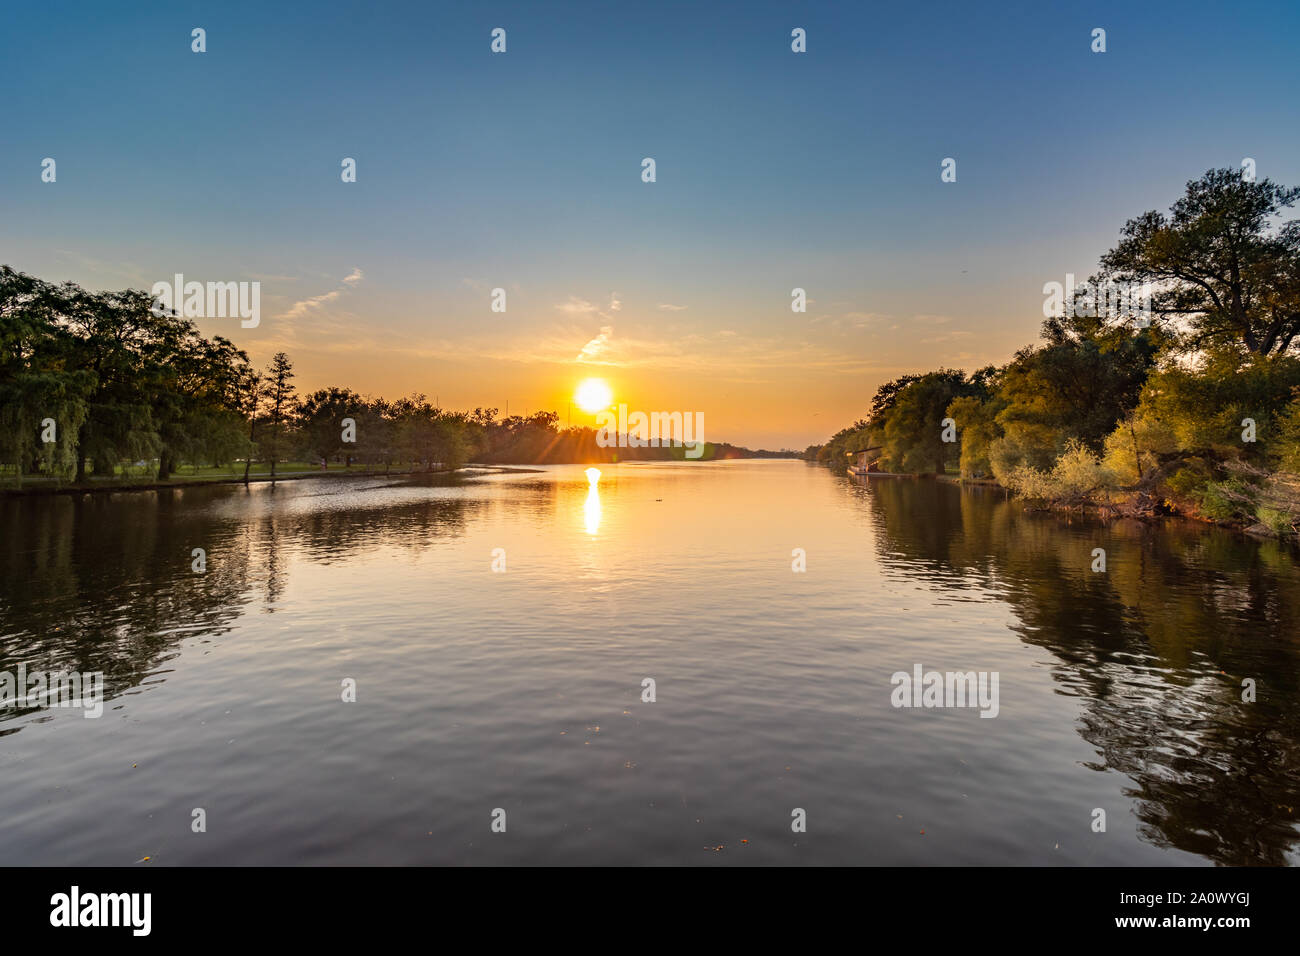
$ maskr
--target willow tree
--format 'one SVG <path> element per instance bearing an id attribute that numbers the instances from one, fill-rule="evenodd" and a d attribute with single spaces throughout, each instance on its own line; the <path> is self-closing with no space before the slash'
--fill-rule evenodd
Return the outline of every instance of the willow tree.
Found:
<path id="1" fill-rule="evenodd" d="M 247 452 L 248 442 L 243 436 L 245 422 L 241 412 L 241 384 L 248 374 L 248 356 L 224 337 L 204 338 L 190 321 L 167 316 L 158 320 L 156 334 L 146 348 L 148 388 L 152 414 L 160 441 L 158 479 L 166 480 L 181 461 L 222 465 Z"/>
<path id="2" fill-rule="evenodd" d="M 151 299 L 145 292 L 89 292 L 69 282 L 58 287 L 60 324 L 69 335 L 68 365 L 87 374 L 91 383 L 86 393 L 87 415 L 78 432 L 75 456 L 75 481 L 85 481 L 88 461 L 93 463 L 95 472 L 111 476 L 119 461 L 153 457 L 160 445 L 145 384 L 150 378 L 145 349 L 156 331 Z"/>
<path id="3" fill-rule="evenodd" d="M 58 297 L 52 285 L 0 265 L 0 462 L 14 465 L 20 484 L 24 470 L 37 469 L 51 475 L 70 469 L 74 463 L 75 439 L 88 413 L 84 396 L 92 380 L 86 373 L 66 367 L 67 338 L 55 323 Z"/>

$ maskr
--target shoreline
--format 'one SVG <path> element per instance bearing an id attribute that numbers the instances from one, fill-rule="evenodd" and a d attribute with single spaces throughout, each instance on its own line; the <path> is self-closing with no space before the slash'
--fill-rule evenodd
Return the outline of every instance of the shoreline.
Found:
<path id="1" fill-rule="evenodd" d="M 542 469 L 528 464 L 488 464 L 471 462 L 453 469 L 372 471 L 346 470 L 322 471 L 318 469 L 287 472 L 272 477 L 267 474 L 250 475 L 246 482 L 242 476 L 199 476 L 177 477 L 164 481 L 153 478 L 127 479 L 104 479 L 82 484 L 52 482 L 45 479 L 30 479 L 34 483 L 18 487 L 0 484 L 0 498 L 148 491 L 211 485 L 250 484 L 311 479 L 405 477 L 424 475 L 451 475 L 464 472 L 494 474 L 537 473 Z M 583 465 L 591 462 L 567 462 L 556 464 Z M 638 461 L 623 463 L 663 463 L 651 461 L 643 462 Z M 791 459 L 773 459 L 795 461 L 800 459 Z"/>
<path id="2" fill-rule="evenodd" d="M 244 477 L 225 477 L 197 476 L 161 481 L 157 479 L 122 480 L 108 479 L 91 484 L 50 484 L 19 487 L 0 487 L 0 497 L 17 497 L 114 493 L 118 492 L 151 491 L 212 485 L 255 484 L 312 479 L 408 477 L 418 475 L 452 475 L 460 468 L 434 471 L 410 471 L 370 472 L 342 470 L 336 471 L 298 471 L 275 475 L 250 475 L 246 483 Z"/>
<path id="3" fill-rule="evenodd" d="M 1089 501 L 1076 504 L 1065 504 L 1042 500 L 1037 501 L 1015 496 L 1026 512 L 1066 515 L 1073 514 L 1085 515 L 1104 522 L 1116 520 L 1135 520 L 1151 525 L 1168 521 L 1183 522 L 1237 532 L 1250 539 L 1260 541 L 1274 541 L 1297 548 L 1296 542 L 1287 537 L 1241 521 L 1222 521 L 1180 511 L 1164 512 L 1126 509 L 1122 502 L 1104 502 Z M 910 474 L 878 473 L 880 477 L 935 480 L 960 487 L 978 487 L 999 490 L 1009 499 L 1014 496 L 1007 488 L 992 478 L 966 479 L 950 474 Z M 868 477 L 845 472 L 846 477 Z"/>

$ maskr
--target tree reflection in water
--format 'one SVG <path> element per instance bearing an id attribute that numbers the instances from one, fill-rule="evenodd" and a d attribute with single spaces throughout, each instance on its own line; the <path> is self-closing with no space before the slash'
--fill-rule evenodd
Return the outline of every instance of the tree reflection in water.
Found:
<path id="1" fill-rule="evenodd" d="M 1221 864 L 1283 864 L 1298 840 L 1296 807 L 1300 800 L 1300 574 L 1295 553 L 1285 545 L 1193 523 L 1102 522 L 1077 516 L 1025 512 L 1024 505 L 986 487 L 956 489 L 938 481 L 864 480 L 853 491 L 870 499 L 880 562 L 895 573 L 924 576 L 957 591 L 974 588 L 996 592 L 1016 611 L 1022 641 L 1049 650 L 1058 662 L 1052 671 L 1061 693 L 1083 701 L 1079 734 L 1097 750 L 1094 768 L 1127 774 L 1143 837 L 1155 844 L 1199 854 Z M 1106 549 L 1107 571 L 1092 572 L 1092 548 Z M 1257 702 L 1243 703 L 1243 679 L 1257 682 Z M 914 508 L 931 520 L 915 521 Z"/>

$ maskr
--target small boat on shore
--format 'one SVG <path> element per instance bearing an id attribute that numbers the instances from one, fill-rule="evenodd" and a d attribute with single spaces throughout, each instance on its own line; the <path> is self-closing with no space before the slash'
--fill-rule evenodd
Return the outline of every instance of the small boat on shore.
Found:
<path id="1" fill-rule="evenodd" d="M 930 477 L 925 475 L 894 473 L 886 472 L 872 468 L 864 469 L 857 466 L 853 466 L 849 468 L 848 473 L 856 476 L 878 478 L 911 478 Z"/>
<path id="2" fill-rule="evenodd" d="M 871 446 L 866 448 L 846 453 L 852 459 L 855 455 L 857 459 L 849 464 L 848 469 L 849 474 L 862 476 L 869 475 L 881 475 L 885 473 L 879 471 L 877 465 L 883 451 L 883 446 Z"/>

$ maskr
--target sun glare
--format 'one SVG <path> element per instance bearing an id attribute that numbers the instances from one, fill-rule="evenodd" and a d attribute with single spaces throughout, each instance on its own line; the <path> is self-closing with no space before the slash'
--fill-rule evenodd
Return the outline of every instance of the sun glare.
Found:
<path id="1" fill-rule="evenodd" d="M 612 401 L 612 392 L 607 383 L 600 379 L 587 379 L 580 384 L 574 396 L 576 402 L 585 412 L 592 413 L 601 411 L 609 407 Z"/>

